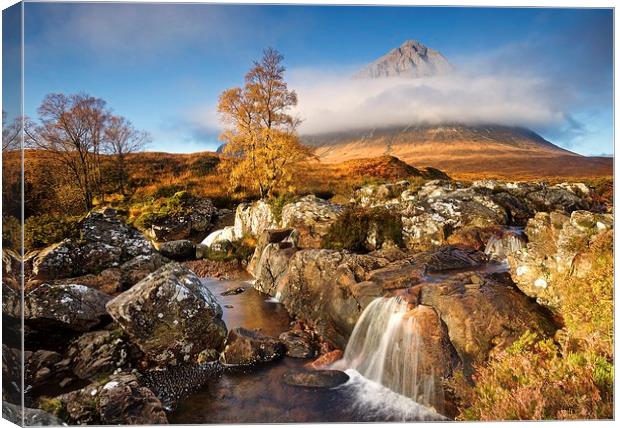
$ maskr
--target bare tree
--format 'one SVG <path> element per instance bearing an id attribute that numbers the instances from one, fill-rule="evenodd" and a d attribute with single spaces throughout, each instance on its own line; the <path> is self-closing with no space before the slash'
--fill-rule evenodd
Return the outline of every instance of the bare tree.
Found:
<path id="1" fill-rule="evenodd" d="M 126 160 L 128 155 L 143 150 L 151 140 L 150 135 L 146 132 L 137 130 L 130 121 L 121 116 L 111 116 L 109 120 L 104 134 L 107 153 L 113 156 L 115 165 L 115 178 L 118 184 L 118 190 L 124 196 L 126 196 L 126 187 L 128 175 Z"/>
<path id="2" fill-rule="evenodd" d="M 7 115 L 5 111 L 2 111 L 2 150 L 5 151 L 15 150 L 19 148 L 21 144 L 20 140 L 20 136 L 22 128 L 22 117 L 16 117 L 12 122 L 8 124 L 6 123 Z"/>
<path id="3" fill-rule="evenodd" d="M 85 94 L 66 95 L 62 94 L 49 94 L 44 99 L 38 110 L 41 124 L 32 135 L 32 141 L 34 146 L 48 151 L 57 157 L 70 171 L 76 186 L 80 189 L 85 209 L 88 211 L 92 209 L 95 195 L 102 195 L 101 157 L 103 149 L 105 128 L 110 116 L 104 100 Z"/>

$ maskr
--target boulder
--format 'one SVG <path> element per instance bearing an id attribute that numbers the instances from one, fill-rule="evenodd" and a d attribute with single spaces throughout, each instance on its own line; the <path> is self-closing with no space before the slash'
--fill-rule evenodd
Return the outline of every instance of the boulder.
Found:
<path id="1" fill-rule="evenodd" d="M 527 245 L 507 254 L 512 277 L 519 288 L 527 295 L 534 298 L 541 304 L 557 312 L 562 306 L 560 288 L 569 276 L 575 276 L 581 278 L 587 277 L 590 270 L 592 261 L 582 255 L 588 250 L 589 243 L 600 235 L 613 229 L 613 216 L 609 214 L 600 214 L 580 210 L 571 212 L 570 217 L 560 212 L 537 213 L 535 217 L 529 220 L 525 230 L 528 240 Z"/>
<path id="2" fill-rule="evenodd" d="M 158 216 L 152 223 L 150 227 L 146 232 L 151 238 L 158 242 L 187 239 L 198 236 L 202 239 L 207 233 L 216 219 L 218 211 L 215 207 L 210 199 L 191 196 L 186 194 L 180 197 L 184 209 L 174 211 L 170 214 L 165 216 Z"/>
<path id="3" fill-rule="evenodd" d="M 279 337 L 280 340 L 284 345 L 286 349 L 286 355 L 295 358 L 313 358 L 317 355 L 318 347 L 316 341 L 312 334 L 309 332 L 301 330 L 293 330 L 282 333 Z"/>
<path id="4" fill-rule="evenodd" d="M 106 268 L 98 274 L 89 274 L 72 278 L 64 278 L 51 281 L 54 284 L 77 284 L 96 289 L 108 295 L 112 295 L 123 290 L 124 287 L 121 268 Z M 29 284 L 30 285 L 34 284 L 32 280 Z M 137 256 L 140 257 L 149 257 L 147 256 Z"/>
<path id="5" fill-rule="evenodd" d="M 242 328 L 235 328 L 229 332 L 225 348 L 221 355 L 221 362 L 230 365 L 254 365 L 260 363 L 266 363 L 280 358 L 284 355 L 285 351 L 284 345 L 278 339 L 263 335 L 255 331 Z"/>
<path id="6" fill-rule="evenodd" d="M 55 416 L 43 410 L 39 409 L 24 407 L 4 401 L 2 403 L 2 418 L 14 423 L 19 426 L 59 426 L 63 425 L 63 421 Z"/>
<path id="7" fill-rule="evenodd" d="M 449 338 L 463 365 L 464 372 L 468 375 L 472 373 L 472 365 L 484 362 L 491 350 L 498 346 L 503 348 L 509 346 L 527 330 L 537 331 L 544 336 L 551 336 L 555 330 L 554 324 L 544 310 L 513 286 L 508 275 L 472 275 L 468 273 L 457 273 L 440 282 L 418 284 L 410 294 L 417 296 L 416 303 L 433 308 L 446 326 Z"/>
<path id="8" fill-rule="evenodd" d="M 99 383 L 95 382 L 81 389 L 57 397 L 67 415 L 67 422 L 72 424 L 105 425 L 140 425 L 167 424 L 168 422 L 163 406 L 150 389 L 141 385 L 135 375 L 128 373 L 119 373 L 110 377 L 107 381 Z"/>
<path id="9" fill-rule="evenodd" d="M 24 301 L 24 322 L 36 329 L 45 330 L 52 330 L 59 327 L 84 333 L 99 324 L 107 317 L 105 305 L 111 298 L 100 291 L 78 284 L 43 284 L 26 294 Z"/>
<path id="10" fill-rule="evenodd" d="M 284 248 L 295 247 L 295 244 L 297 236 L 296 232 L 292 229 L 288 228 L 289 229 L 269 229 L 264 231 L 258 238 L 253 255 L 248 264 L 247 269 L 248 272 L 255 277 L 257 277 L 257 270 L 259 270 L 259 266 L 265 248 L 271 244 L 284 244 L 280 247 Z"/>
<path id="11" fill-rule="evenodd" d="M 276 295 L 279 285 L 288 271 L 288 265 L 291 258 L 298 250 L 289 243 L 281 243 L 269 243 L 263 248 L 257 247 L 253 257 L 249 265 L 248 270 L 256 279 L 254 286 L 258 291 L 272 296 Z"/>
<path id="12" fill-rule="evenodd" d="M 407 181 L 400 181 L 395 183 L 375 184 L 366 185 L 354 192 L 353 198 L 361 207 L 371 207 L 397 205 L 400 202 L 403 192 L 410 190 L 410 183 Z M 410 195 L 411 191 L 407 194 Z"/>
<path id="13" fill-rule="evenodd" d="M 344 372 L 337 370 L 320 370 L 296 369 L 285 372 L 282 379 L 284 383 L 293 386 L 312 388 L 332 388 L 344 384 L 349 380 L 349 376 Z"/>
<path id="14" fill-rule="evenodd" d="M 98 274 L 105 269 L 118 267 L 123 263 L 135 257 L 153 254 L 154 250 L 151 244 L 139 231 L 123 222 L 114 209 L 107 208 L 89 213 L 78 225 L 81 236 L 80 240 L 65 239 L 42 250 L 28 255 L 27 262 L 32 265 L 32 277 L 37 280 L 47 280 L 76 277 L 88 274 Z"/>
<path id="15" fill-rule="evenodd" d="M 235 232 L 235 228 L 232 226 L 228 226 L 222 229 L 217 230 L 209 234 L 201 243 L 201 245 L 219 252 L 223 246 L 229 245 L 233 242 L 241 239 L 244 235 L 237 236 Z M 197 254 L 196 258 L 203 258 L 207 255 L 203 253 L 201 256 Z"/>
<path id="16" fill-rule="evenodd" d="M 25 386 L 29 388 L 38 388 L 48 386 L 54 383 L 57 384 L 65 378 L 72 376 L 70 368 L 70 360 L 64 358 L 60 353 L 49 350 L 40 349 L 36 351 L 24 351 L 24 378 Z"/>
<path id="17" fill-rule="evenodd" d="M 243 203 L 239 204 L 235 212 L 234 231 L 234 238 L 239 239 L 246 235 L 257 237 L 264 231 L 268 229 L 274 229 L 278 227 L 277 221 L 270 204 L 262 199 L 253 203 Z"/>
<path id="18" fill-rule="evenodd" d="M 485 253 L 471 248 L 454 246 L 443 246 L 436 250 L 414 256 L 414 263 L 423 263 L 425 267 L 425 273 L 432 273 L 445 272 L 451 270 L 470 269 L 478 267 L 487 262 L 488 258 Z"/>
<path id="19" fill-rule="evenodd" d="M 367 281 L 367 272 L 388 266 L 388 260 L 367 255 L 352 254 L 345 251 L 309 249 L 296 252 L 290 260 L 288 270 L 280 285 L 281 299 L 289 313 L 307 322 L 319 334 L 339 347 L 344 348 L 356 322 L 366 303 L 383 293 L 381 287 L 372 282 Z"/>
<path id="20" fill-rule="evenodd" d="M 403 226 L 403 236 L 408 247 L 416 249 L 444 243 L 453 232 L 461 228 L 470 227 L 477 227 L 482 228 L 498 226 L 507 224 L 508 216 L 504 208 L 487 196 L 477 193 L 471 189 L 463 189 L 449 190 L 448 188 L 438 187 L 430 182 L 421 189 L 416 200 L 403 202 L 400 207 Z"/>
<path id="21" fill-rule="evenodd" d="M 193 272 L 173 261 L 144 278 L 130 289 L 119 295 L 107 304 L 107 310 L 114 319 L 149 358 L 159 364 L 173 364 L 195 360 L 201 352 L 218 351 L 222 349 L 226 333 L 226 327 L 222 319 L 222 309 L 208 289 Z"/>
<path id="22" fill-rule="evenodd" d="M 79 226 L 82 240 L 88 243 L 103 243 L 121 250 L 121 259 L 126 260 L 141 255 L 149 254 L 153 252 L 153 247 L 141 232 L 124 222 L 119 216 L 117 210 L 110 208 L 105 208 L 90 212 L 80 223 Z"/>
<path id="23" fill-rule="evenodd" d="M 89 379 L 94 380 L 113 373 L 113 372 L 131 368 L 132 364 L 140 355 L 139 350 L 133 345 L 128 340 L 120 329 L 111 331 L 107 330 L 93 331 L 82 335 L 72 342 L 66 355 L 70 359 L 73 372 L 79 379 Z"/>
<path id="24" fill-rule="evenodd" d="M 6 344 L 6 336 L 3 330 L 2 359 L 2 399 L 10 401 L 14 403 L 21 403 L 22 397 L 22 379 L 23 374 L 22 369 L 23 365 L 22 361 L 23 355 L 21 348 L 21 334 L 15 348 L 11 347 Z M 3 328 L 6 324 L 6 321 L 3 321 Z"/>
<path id="25" fill-rule="evenodd" d="M 282 228 L 295 228 L 299 235 L 296 245 L 300 248 L 321 248 L 322 239 L 327 233 L 329 229 L 343 211 L 344 207 L 340 205 L 329 202 L 311 195 L 302 198 L 295 202 L 287 204 L 282 208 Z"/>
<path id="26" fill-rule="evenodd" d="M 154 252 L 149 254 L 137 256 L 121 265 L 120 269 L 121 275 L 121 285 L 123 290 L 130 288 L 148 275 L 170 262 L 169 259 L 156 252 Z"/>
<path id="27" fill-rule="evenodd" d="M 163 256 L 173 260 L 180 261 L 194 259 L 196 254 L 196 248 L 194 243 L 185 239 L 181 240 L 171 241 L 165 242 L 159 245 L 159 250 L 162 255 Z"/>

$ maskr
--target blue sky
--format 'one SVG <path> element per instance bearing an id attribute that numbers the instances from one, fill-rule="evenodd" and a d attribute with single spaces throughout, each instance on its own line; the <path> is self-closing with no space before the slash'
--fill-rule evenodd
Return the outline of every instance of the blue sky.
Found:
<path id="1" fill-rule="evenodd" d="M 137 127 L 149 131 L 154 139 L 149 149 L 176 152 L 211 150 L 218 146 L 218 126 L 214 108 L 221 90 L 242 84 L 244 74 L 266 46 L 274 47 L 283 53 L 293 89 L 299 89 L 301 117 L 308 119 L 303 130 L 321 126 L 312 108 L 324 103 L 334 109 L 332 97 L 345 97 L 347 92 L 329 92 L 355 70 L 411 38 L 443 53 L 464 74 L 463 86 L 479 87 L 487 81 L 480 77 L 492 78 L 491 86 L 506 97 L 493 96 L 495 110 L 503 112 L 502 106 L 510 107 L 498 120 L 531 127 L 556 144 L 584 154 L 613 153 L 612 83 L 613 17 L 611 10 L 471 8 L 261 6 L 154 4 L 94 4 L 26 3 L 25 12 L 25 112 L 33 118 L 44 95 L 51 92 L 85 92 L 105 99 L 114 111 L 129 118 Z M 457 92 L 452 84 L 450 90 L 442 88 L 444 101 Z M 478 99 L 471 94 L 459 100 L 459 106 Z M 479 121 L 488 120 L 481 109 Z M 492 93 L 478 102 L 487 103 Z"/>

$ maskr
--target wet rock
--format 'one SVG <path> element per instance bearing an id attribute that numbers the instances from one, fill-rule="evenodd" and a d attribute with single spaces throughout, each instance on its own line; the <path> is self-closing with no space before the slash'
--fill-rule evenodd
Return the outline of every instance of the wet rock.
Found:
<path id="1" fill-rule="evenodd" d="M 342 350 L 338 349 L 331 351 L 322 355 L 316 359 L 312 362 L 305 365 L 306 368 L 318 370 L 316 369 L 324 369 L 329 367 L 338 360 L 342 359 L 344 354 Z"/>
<path id="2" fill-rule="evenodd" d="M 185 239 L 183 240 L 170 241 L 160 244 L 159 249 L 160 252 L 163 256 L 176 261 L 182 261 L 196 258 L 195 257 L 196 252 L 195 243 Z"/>
<path id="3" fill-rule="evenodd" d="M 561 308 L 562 303 L 559 289 L 569 276 L 581 278 L 587 277 L 593 262 L 583 255 L 587 250 L 590 242 L 599 236 L 613 229 L 613 218 L 611 214 L 599 214 L 580 210 L 572 212 L 569 217 L 560 212 L 540 213 L 528 221 L 525 233 L 529 239 L 527 245 L 509 254 L 508 259 L 512 276 L 517 286 L 527 295 L 534 298 L 541 304 L 556 312 Z"/>
<path id="4" fill-rule="evenodd" d="M 221 293 L 222 296 L 228 296 L 240 294 L 244 292 L 245 290 L 245 288 L 241 287 L 236 287 L 229 289 Z"/>
<path id="5" fill-rule="evenodd" d="M 129 342 L 121 330 L 101 330 L 83 334 L 72 343 L 67 353 L 67 357 L 71 362 L 71 366 L 74 374 L 81 379 L 96 379 L 110 374 L 119 369 L 127 369 L 131 368 L 132 362 L 136 360 L 141 354 L 137 348 Z"/>
<path id="6" fill-rule="evenodd" d="M 55 285 L 43 284 L 26 294 L 24 302 L 24 319 L 27 324 L 37 329 L 48 330 L 60 327 L 84 333 L 99 324 L 108 316 L 105 307 L 110 297 L 99 291 L 79 284 L 59 284 Z"/>
<path id="7" fill-rule="evenodd" d="M 94 383 L 84 388 L 56 397 L 62 404 L 71 424 L 105 425 L 110 424 L 139 424 L 144 425 L 168 423 L 163 406 L 150 389 L 141 385 L 135 375 L 127 373 L 121 373 L 111 376 L 106 382 Z"/>
<path id="8" fill-rule="evenodd" d="M 202 352 L 210 349 L 217 350 L 222 349 L 226 333 L 226 327 L 221 318 L 222 310 L 213 295 L 195 274 L 173 261 L 151 274 L 107 304 L 107 310 L 114 319 L 149 358 L 159 364 L 175 364 L 183 361 L 188 362 L 194 359 Z"/>
<path id="9" fill-rule="evenodd" d="M 298 369 L 296 370 L 290 370 L 283 375 L 283 382 L 289 385 L 310 388 L 332 388 L 345 383 L 349 380 L 349 376 L 344 372 L 337 370 L 318 370 Z"/>
<path id="10" fill-rule="evenodd" d="M 318 348 L 316 341 L 311 333 L 309 332 L 298 330 L 293 330 L 282 333 L 279 337 L 280 341 L 283 343 L 286 349 L 286 355 L 295 358 L 313 358 L 317 355 Z"/>
<path id="11" fill-rule="evenodd" d="M 232 365 L 253 365 L 259 363 L 266 363 L 280 358 L 284 355 L 285 351 L 284 345 L 278 339 L 263 335 L 255 331 L 242 328 L 235 328 L 229 332 L 225 347 L 221 357 L 222 363 Z"/>
<path id="12" fill-rule="evenodd" d="M 2 417 L 7 420 L 19 426 L 45 426 L 60 426 L 64 425 L 62 420 L 51 414 L 40 409 L 29 408 L 20 406 L 4 401 L 2 403 Z"/>
<path id="13" fill-rule="evenodd" d="M 491 238 L 502 234 L 503 228 L 495 226 L 496 227 L 488 227 L 484 228 L 474 227 L 467 227 L 461 228 L 455 231 L 447 238 L 447 244 L 452 245 L 471 248 L 477 250 L 484 251 L 488 242 Z"/>
<path id="14" fill-rule="evenodd" d="M 282 210 L 282 226 L 286 228 L 295 228 L 299 235 L 296 245 L 300 248 L 321 248 L 322 239 L 327 233 L 332 224 L 338 219 L 339 215 L 343 212 L 344 208 L 340 205 L 329 202 L 311 195 L 302 198 L 296 202 L 290 203 L 285 205 Z"/>
<path id="15" fill-rule="evenodd" d="M 141 379 L 141 383 L 152 390 L 168 411 L 174 409 L 180 399 L 192 393 L 220 376 L 223 372 L 222 365 L 216 361 L 199 364 L 184 364 L 160 370 L 150 370 L 144 373 Z"/>
<path id="16" fill-rule="evenodd" d="M 161 216 L 157 218 L 146 232 L 153 240 L 160 242 L 187 239 L 197 235 L 201 238 L 205 236 L 217 217 L 217 210 L 210 199 L 191 196 L 186 193 L 180 196 L 183 209 L 170 214 L 166 216 Z"/>

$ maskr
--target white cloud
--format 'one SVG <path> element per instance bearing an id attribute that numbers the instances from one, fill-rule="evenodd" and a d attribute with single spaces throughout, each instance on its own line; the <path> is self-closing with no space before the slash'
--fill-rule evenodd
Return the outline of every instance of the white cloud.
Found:
<path id="1" fill-rule="evenodd" d="M 413 79 L 392 79 L 354 80 L 347 76 L 327 75 L 319 72 L 314 75 L 305 70 L 302 80 L 294 76 L 290 86 L 298 92 L 299 104 L 294 112 L 303 120 L 300 130 L 301 134 L 310 134 L 366 128 L 424 123 L 442 123 L 455 122 L 469 124 L 483 124 L 488 123 L 518 126 L 546 126 L 562 123 L 565 119 L 563 108 L 565 97 L 552 97 L 549 82 L 542 78 L 489 75 L 483 76 L 456 74 L 440 77 Z"/>

